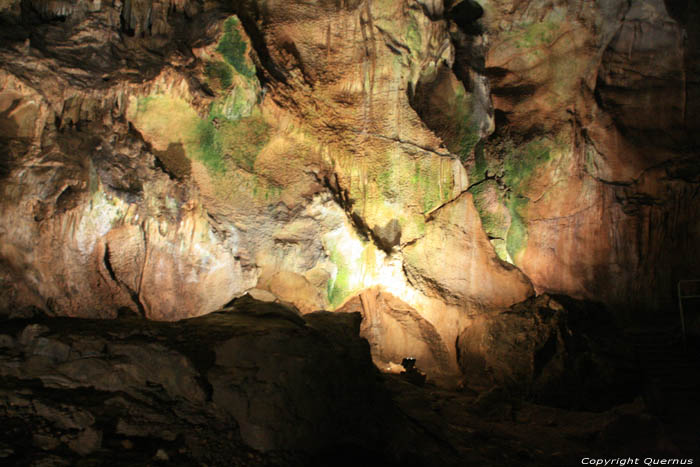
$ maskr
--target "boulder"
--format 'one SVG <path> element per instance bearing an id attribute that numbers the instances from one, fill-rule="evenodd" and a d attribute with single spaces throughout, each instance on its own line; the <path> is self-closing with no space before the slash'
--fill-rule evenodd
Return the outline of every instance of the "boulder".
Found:
<path id="1" fill-rule="evenodd" d="M 307 315 L 308 323 L 288 308 L 241 298 L 224 311 L 174 323 L 159 323 L 136 317 L 107 320 L 80 320 L 65 318 L 45 318 L 41 324 L 18 320 L 3 321 L 4 344 L 0 352 L 0 420 L 6 431 L 0 438 L 14 447 L 7 460 L 26 465 L 52 454 L 73 465 L 80 456 L 102 464 L 110 460 L 110 450 L 130 446 L 124 460 L 138 464 L 166 456 L 177 465 L 279 465 L 301 463 L 323 452 L 333 452 L 335 446 L 353 446 L 355 450 L 380 451 L 383 428 L 393 409 L 378 381 L 367 342 L 359 337 L 359 315 L 327 313 Z"/>
<path id="2" fill-rule="evenodd" d="M 338 311 L 358 313 L 362 316 L 360 333 L 369 343 L 375 365 L 384 372 L 398 372 L 404 369 L 400 364 L 407 358 L 414 359 L 418 369 L 425 371 L 432 382 L 438 382 L 450 386 L 449 381 L 459 373 L 455 363 L 452 350 L 433 324 L 415 309 L 390 293 L 380 289 L 374 288 L 366 290 L 346 302 Z"/>
<path id="3" fill-rule="evenodd" d="M 632 348 L 601 305 L 576 300 L 562 296 L 542 295 L 517 304 L 502 312 L 479 316 L 460 335 L 457 343 L 458 359 L 467 385 L 479 387 L 502 387 L 541 403 L 581 409 L 603 409 L 620 402 L 632 399 L 639 389 L 639 382 Z"/>

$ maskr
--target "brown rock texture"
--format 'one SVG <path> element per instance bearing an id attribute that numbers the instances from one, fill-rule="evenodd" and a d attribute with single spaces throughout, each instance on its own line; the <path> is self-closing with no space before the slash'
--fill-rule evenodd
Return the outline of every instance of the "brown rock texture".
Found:
<path id="1" fill-rule="evenodd" d="M 597 2 L 436 0 L 295 2 L 290 0 L 225 2 L 132 0 L 113 3 L 8 0 L 0 9 L 0 310 L 15 313 L 34 307 L 52 315 L 112 318 L 125 308 L 155 320 L 172 321 L 211 313 L 244 294 L 292 305 L 304 313 L 352 307 L 363 310 L 376 361 L 394 365 L 415 352 L 430 378 L 458 379 L 456 338 L 481 314 L 501 310 L 542 291 L 599 299 L 621 315 L 670 306 L 674 281 L 700 275 L 694 246 L 698 240 L 697 207 L 699 82 L 698 35 L 691 26 L 700 15 L 696 2 L 650 0 Z"/>
<path id="2" fill-rule="evenodd" d="M 696 205 L 698 129 L 698 89 L 698 36 L 687 24 L 699 15 L 696 2 L 650 0 L 635 2 L 520 2 L 516 8 L 509 2 L 484 2 L 482 15 L 473 33 L 488 36 L 491 45 L 482 54 L 485 75 L 489 77 L 497 130 L 469 155 L 471 190 L 487 232 L 501 257 L 512 261 L 531 279 L 538 293 L 545 291 L 604 301 L 621 315 L 632 319 L 641 312 L 676 307 L 672 293 L 678 279 L 699 276 L 693 244 L 697 243 Z"/>
<path id="3" fill-rule="evenodd" d="M 366 340 L 358 338 L 359 317 L 335 313 L 330 316 L 308 315 L 308 323 L 288 309 L 243 298 L 225 311 L 174 323 L 157 323 L 133 316 L 114 320 L 69 320 L 64 318 L 4 321 L 0 341 L 0 418 L 5 429 L 0 444 L 3 461 L 14 465 L 54 462 L 57 466 L 88 462 L 110 465 L 117 459 L 127 464 L 145 464 L 165 457 L 177 465 L 317 465 L 323 465 L 324 454 L 347 444 L 386 457 L 388 463 L 402 461 L 379 444 L 363 446 L 364 439 L 391 444 L 392 435 L 383 428 L 399 415 L 378 380 Z"/>
<path id="4" fill-rule="evenodd" d="M 401 363 L 404 358 L 415 358 L 422 368 L 430 368 L 431 378 L 450 385 L 450 379 L 456 372 L 454 351 L 445 340 L 446 336 L 441 335 L 434 325 L 409 305 L 387 292 L 377 288 L 373 288 L 364 291 L 344 304 L 338 311 L 349 313 L 360 313 L 362 320 L 360 335 L 369 342 L 374 362 L 380 370 L 394 373 L 402 370 Z"/>
<path id="5" fill-rule="evenodd" d="M 219 312 L 175 322 L 157 322 L 130 314 L 111 320 L 29 317 L 0 320 L 0 458 L 4 465 L 176 465 L 314 467 L 333 465 L 432 466 L 495 465 L 511 467 L 570 466 L 592 451 L 623 453 L 630 450 L 663 458 L 672 448 L 692 457 L 698 451 L 694 429 L 698 411 L 689 412 L 686 400 L 673 400 L 691 424 L 687 433 L 669 417 L 651 417 L 640 400 L 602 412 L 587 412 L 536 405 L 501 388 L 480 394 L 409 383 L 400 375 L 380 375 L 372 364 L 367 340 L 359 338 L 360 315 L 356 313 L 317 312 L 299 316 L 296 310 L 243 297 Z M 557 299 L 542 296 L 509 310 L 509 319 L 470 328 L 493 331 L 535 328 L 565 339 L 557 325 L 583 318 L 577 325 L 590 325 L 590 315 L 573 313 L 574 308 L 559 309 Z M 413 313 L 395 299 L 375 291 L 376 303 L 385 302 L 396 318 Z M 515 332 L 507 332 L 502 345 L 515 343 Z M 503 347 L 485 358 L 501 355 Z M 549 312 L 549 321 L 537 318 Z"/>
<path id="6" fill-rule="evenodd" d="M 464 193 L 460 197 L 432 213 L 424 236 L 405 248 L 405 269 L 410 282 L 416 287 L 428 295 L 443 299 L 449 303 L 458 304 L 471 302 L 486 309 L 507 307 L 532 294 L 532 287 L 528 279 L 516 268 L 500 260 L 490 246 L 469 193 Z M 453 254 L 456 250 L 467 254 Z"/>
<path id="7" fill-rule="evenodd" d="M 543 403 L 588 410 L 601 410 L 620 403 L 630 401 L 640 383 L 632 347 L 611 319 L 609 313 L 599 304 L 578 301 L 565 297 L 544 294 L 518 304 L 503 312 L 480 315 L 460 336 L 457 344 L 459 363 L 465 374 L 466 383 L 474 387 L 498 387 Z"/>

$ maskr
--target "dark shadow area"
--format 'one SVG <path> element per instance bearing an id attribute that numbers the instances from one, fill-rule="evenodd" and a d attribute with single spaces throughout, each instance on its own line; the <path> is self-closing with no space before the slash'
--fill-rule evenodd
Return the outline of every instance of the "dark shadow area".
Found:
<path id="1" fill-rule="evenodd" d="M 633 345 L 643 383 L 641 396 L 599 412 L 538 404 L 509 387 L 472 388 L 472 374 L 465 372 L 465 384 L 454 391 L 408 376 L 421 362 L 406 358 L 404 375 L 379 374 L 370 361 L 368 342 L 358 338 L 359 315 L 351 313 L 314 313 L 301 317 L 283 305 L 262 303 L 245 296 L 232 302 L 224 311 L 173 323 L 152 322 L 128 313 L 115 320 L 92 320 L 36 316 L 0 322 L 0 422 L 0 457 L 14 466 L 46 460 L 114 466 L 142 464 L 157 465 L 276 466 L 280 467 L 368 465 L 424 467 L 478 465 L 521 466 L 531 467 L 577 465 L 583 456 L 699 456 L 694 419 L 698 414 L 699 362 L 679 346 L 677 328 L 645 327 L 625 331 Z M 543 377 L 561 354 L 560 336 L 550 333 L 534 356 L 535 373 Z M 602 321 L 592 319 L 577 301 L 556 297 L 567 309 L 583 311 L 569 321 L 605 334 Z M 539 307 L 542 323 L 560 323 L 552 312 Z M 15 361 L 24 362 L 11 377 L 4 369 Z M 566 345 L 574 357 L 585 350 Z M 611 376 L 585 372 L 588 379 Z M 69 378 L 59 385 L 52 383 L 56 378 Z"/>
<path id="2" fill-rule="evenodd" d="M 465 0 L 452 7 L 448 12 L 447 17 L 456 23 L 462 31 L 469 35 L 479 35 L 483 33 L 483 27 L 478 21 L 483 16 L 484 11 L 480 4 L 473 0 Z"/>

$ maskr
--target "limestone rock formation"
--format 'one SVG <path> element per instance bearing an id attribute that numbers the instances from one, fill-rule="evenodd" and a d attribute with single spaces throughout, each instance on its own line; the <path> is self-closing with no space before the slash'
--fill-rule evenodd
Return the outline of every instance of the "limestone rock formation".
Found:
<path id="1" fill-rule="evenodd" d="M 408 357 L 416 359 L 420 367 L 429 369 L 430 374 L 434 381 L 450 384 L 450 378 L 458 372 L 455 367 L 456 357 L 445 336 L 440 334 L 435 326 L 412 307 L 390 293 L 377 288 L 371 288 L 345 303 L 338 311 L 349 313 L 359 313 L 362 319 L 360 331 L 360 335 L 368 340 L 371 347 L 373 359 L 379 369 L 386 372 L 401 372 L 403 359 Z"/>
<path id="2" fill-rule="evenodd" d="M 464 96 L 469 94 L 449 70 L 455 55 L 440 4 L 427 9 L 413 2 L 330 5 L 261 5 L 246 1 L 231 11 L 219 6 L 186 1 L 169 9 L 149 2 L 114 5 L 78 4 L 72 7 L 39 2 L 5 10 L 7 28 L 2 76 L 3 174 L 2 254 L 3 308 L 35 307 L 56 315 L 114 317 L 119 308 L 129 308 L 151 319 L 170 320 L 207 314 L 249 290 L 297 307 L 304 312 L 334 308 L 368 287 L 381 286 L 409 302 L 421 319 L 450 342 L 457 330 L 446 327 L 471 312 L 527 298 L 529 287 L 516 287 L 509 297 L 490 299 L 472 286 L 456 291 L 463 302 L 456 303 L 408 280 L 403 271 L 404 246 L 424 238 L 419 244 L 430 249 L 431 212 L 461 197 L 469 185 L 463 165 L 424 124 L 411 105 L 412 93 L 438 77 Z M 486 241 L 456 243 L 459 258 L 450 274 L 457 278 L 475 247 L 479 258 L 493 256 Z M 484 272 L 486 282 L 519 275 L 494 260 Z M 430 268 L 420 271 L 421 281 L 440 283 L 442 272 Z M 455 370 L 454 348 L 449 346 L 447 366 Z M 465 212 L 469 223 L 479 222 L 473 210 Z"/>
<path id="3" fill-rule="evenodd" d="M 459 362 L 466 376 L 466 384 L 474 386 L 494 386 L 506 389 L 541 402 L 560 406 L 599 410 L 624 402 L 636 393 L 640 380 L 635 368 L 635 360 L 631 345 L 624 337 L 604 308 L 597 304 L 544 294 L 513 306 L 507 311 L 479 316 L 460 336 L 457 344 Z"/>
<path id="4" fill-rule="evenodd" d="M 496 123 L 494 133 L 477 145 L 469 157 L 471 189 L 485 228 L 501 258 L 514 262 L 532 281 L 538 292 L 561 293 L 605 302 L 628 320 L 645 311 L 676 306 L 671 293 L 678 280 L 699 275 L 693 244 L 697 243 L 697 220 L 691 212 L 696 211 L 697 156 L 698 112 L 698 35 L 688 24 L 700 16 L 696 2 L 646 0 L 635 2 L 519 2 L 517 8 L 507 1 L 483 2 L 480 19 L 472 19 L 472 35 L 489 38 L 489 49 L 479 51 L 490 87 Z"/>
<path id="5" fill-rule="evenodd" d="M 174 323 L 156 323 L 133 317 L 114 320 L 75 320 L 57 319 L 4 321 L 0 338 L 0 418 L 4 427 L 0 446 L 12 448 L 2 454 L 3 462 L 30 464 L 58 456 L 59 464 L 81 462 L 111 463 L 116 449 L 123 462 L 142 463 L 164 456 L 179 465 L 206 463 L 210 465 L 301 465 L 336 447 L 346 445 L 381 453 L 382 445 L 363 445 L 366 439 L 390 443 L 382 427 L 396 415 L 379 384 L 366 341 L 359 338 L 352 318 L 339 314 L 319 318 L 309 315 L 311 327 L 291 311 L 280 306 L 244 299 L 225 311 Z"/>
<path id="6" fill-rule="evenodd" d="M 469 193 L 465 193 L 455 200 L 432 213 L 424 236 L 405 248 L 405 268 L 410 282 L 428 295 L 440 298 L 449 303 L 460 304 L 472 302 L 475 306 L 490 309 L 507 307 L 532 294 L 532 287 L 528 279 L 516 268 L 499 259 L 490 246 Z M 454 255 L 455 251 L 466 252 L 466 254 Z"/>
<path id="7" fill-rule="evenodd" d="M 699 36 L 691 26 L 700 16 L 696 2 L 651 0 L 598 2 L 474 0 L 328 1 L 299 3 L 290 0 L 225 2 L 138 0 L 120 2 L 7 0 L 0 7 L 0 312 L 34 309 L 60 316 L 111 318 L 128 308 L 150 319 L 170 321 L 207 314 L 246 294 L 294 306 L 304 313 L 353 307 L 364 310 L 377 362 L 397 363 L 415 353 L 426 359 L 428 377 L 458 379 L 456 339 L 479 314 L 499 311 L 542 291 L 600 300 L 621 316 L 670 305 L 676 280 L 698 275 L 697 161 Z"/>

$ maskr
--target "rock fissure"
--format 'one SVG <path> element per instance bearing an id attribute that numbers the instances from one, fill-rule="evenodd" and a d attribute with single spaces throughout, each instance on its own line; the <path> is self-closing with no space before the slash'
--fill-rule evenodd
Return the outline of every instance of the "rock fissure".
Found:
<path id="1" fill-rule="evenodd" d="M 455 155 L 448 152 L 444 152 L 438 151 L 425 147 L 419 145 L 414 142 L 409 141 L 396 137 L 391 137 L 389 136 L 371 133 L 367 133 L 366 131 L 349 128 L 345 129 L 359 135 L 363 137 L 369 137 L 376 138 L 397 143 L 411 147 L 419 150 L 423 152 L 433 154 L 441 157 L 445 157 L 456 158 Z"/>
<path id="2" fill-rule="evenodd" d="M 698 23 L 700 12 L 692 2 L 616 1 L 570 5 L 524 0 L 515 8 L 504 0 L 445 2 L 438 0 L 304 2 L 247 0 L 232 6 L 217 3 L 138 1 L 110 4 L 6 0 L 0 7 L 0 200 L 0 314 L 30 315 L 38 308 L 60 316 L 113 318 L 135 309 L 149 320 L 175 321 L 213 313 L 245 294 L 292 305 L 305 317 L 316 310 L 358 311 L 377 367 L 392 372 L 411 353 L 429 381 L 452 384 L 465 374 L 483 370 L 486 382 L 520 381 L 523 394 L 550 396 L 558 377 L 593 365 L 586 350 L 573 362 L 579 341 L 566 336 L 575 313 L 560 313 L 555 304 L 526 301 L 536 293 L 558 292 L 604 302 L 621 321 L 675 305 L 673 292 L 679 278 L 699 275 L 693 245 L 697 242 L 699 82 L 698 36 L 688 25 Z M 231 435 L 235 442 L 278 443 L 289 425 L 269 429 L 265 437 L 255 438 L 273 408 L 285 411 L 283 398 L 267 405 L 255 395 L 262 385 L 279 394 L 298 371 L 292 362 L 280 380 L 266 373 L 251 349 L 264 349 L 269 329 L 258 325 L 230 335 L 249 340 L 233 347 L 242 357 L 233 367 L 226 362 L 231 349 L 200 355 L 188 348 L 183 357 L 194 370 L 189 395 L 260 417 Z M 137 392 L 161 409 L 174 385 L 156 364 Z M 140 377 L 148 358 L 133 348 L 124 355 L 110 349 L 117 378 Z M 65 358 L 63 345 L 38 339 L 30 366 Z M 523 302 L 548 309 L 558 328 L 529 312 L 504 314 L 500 311 Z M 308 425 L 315 419 L 313 406 L 289 409 L 290 424 Z M 490 358 L 503 338 L 518 351 L 505 363 Z M 112 381 L 81 356 L 70 364 L 83 365 L 104 385 Z M 121 428 L 157 440 L 157 425 Z M 295 349 L 268 355 L 271 360 L 302 357 Z M 225 369 L 234 368 L 249 378 L 250 390 Z M 97 442 L 97 433 L 80 429 L 86 445 Z M 528 342 L 510 342 L 511 331 L 528 336 Z M 59 375 L 41 374 L 51 384 L 62 384 Z M 121 338 L 137 348 L 140 336 Z M 219 335 L 215 323 L 201 333 Z M 96 425 L 105 440 L 113 434 Z M 332 339 L 319 345 L 339 349 Z"/>

